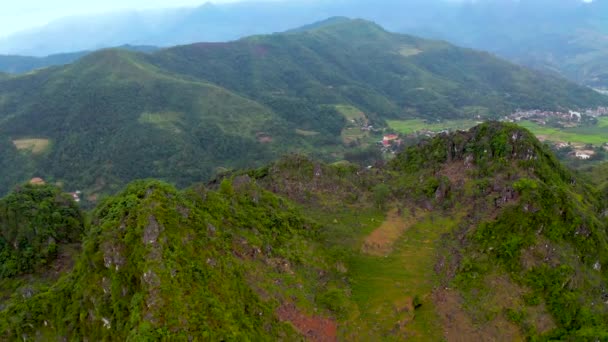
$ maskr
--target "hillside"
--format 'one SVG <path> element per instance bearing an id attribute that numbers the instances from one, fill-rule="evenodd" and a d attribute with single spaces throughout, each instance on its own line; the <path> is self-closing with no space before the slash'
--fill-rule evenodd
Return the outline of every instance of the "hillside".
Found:
<path id="1" fill-rule="evenodd" d="M 12 74 L 21 74 L 52 66 L 58 66 L 70 64 L 87 55 L 94 51 L 79 51 L 79 52 L 55 54 L 43 57 L 12 55 L 0 55 L 0 72 Z M 150 46 L 138 46 L 124 45 L 117 48 L 131 51 L 142 52 L 152 52 L 158 50 L 158 48 Z"/>
<path id="2" fill-rule="evenodd" d="M 591 186 L 565 169 L 531 133 L 514 125 L 487 123 L 464 132 L 443 135 L 405 150 L 383 168 L 361 169 L 347 162 L 329 165 L 294 154 L 259 169 L 238 171 L 207 184 L 179 191 L 159 181 L 138 181 L 116 196 L 105 200 L 93 212 L 76 265 L 52 286 L 35 288 L 29 295 L 5 299 L 0 314 L 0 329 L 4 339 L 153 339 L 230 339 L 335 341 L 404 340 L 604 340 L 608 335 L 607 280 L 608 244 L 607 221 L 599 213 L 606 204 Z"/>
<path id="3" fill-rule="evenodd" d="M 390 33 L 369 21 L 341 19 L 314 25 L 310 28 L 290 33 L 251 37 L 227 44 L 196 44 L 164 50 L 150 57 L 153 63 L 173 72 L 203 78 L 231 90 L 245 93 L 270 105 L 275 102 L 283 102 L 293 97 L 304 97 L 313 104 L 325 104 L 329 101 L 347 101 L 367 112 L 376 113 L 383 118 L 392 117 L 417 116 L 431 119 L 470 116 L 480 113 L 484 116 L 495 117 L 518 108 L 536 108 L 585 107 L 606 103 L 606 98 L 558 78 L 538 74 L 495 58 L 489 54 L 461 48 L 442 42 L 426 40 L 410 36 Z"/>
<path id="4" fill-rule="evenodd" d="M 87 52 L 77 52 L 73 53 L 59 54 L 46 57 L 16 56 L 18 55 L 0 55 L 0 71 L 7 73 L 16 74 L 23 73 L 42 68 L 50 66 L 69 64 L 87 54 Z"/>
<path id="5" fill-rule="evenodd" d="M 0 135 L 7 140 L 8 153 L 1 156 L 8 167 L 3 171 L 8 177 L 14 175 L 23 180 L 36 176 L 51 180 L 66 180 L 74 188 L 88 188 L 90 194 L 96 191 L 112 189 L 128 180 L 149 177 L 169 179 L 182 185 L 195 179 L 205 179 L 213 173 L 212 167 L 248 165 L 250 161 L 268 159 L 269 155 L 282 151 L 282 145 L 269 146 L 258 142 L 257 132 L 266 132 L 277 136 L 286 135 L 281 119 L 265 107 L 209 83 L 187 79 L 166 73 L 148 64 L 139 62 L 139 55 L 120 50 L 108 50 L 84 58 L 79 62 L 63 68 L 52 68 L 0 85 L 0 93 L 4 94 L 3 113 Z M 244 163 L 238 158 L 245 154 L 251 158 Z M 33 144 L 30 149 L 25 143 L 31 140 Z M 23 148 L 15 142 L 24 142 Z M 33 165 L 30 169 L 23 165 Z M 5 187 L 13 186 L 6 182 Z"/>
<path id="6" fill-rule="evenodd" d="M 0 164 L 8 166 L 0 171 L 0 193 L 4 193 L 14 185 L 34 177 L 62 183 L 71 190 L 82 189 L 87 199 L 94 201 L 101 195 L 114 192 L 131 180 L 152 177 L 185 186 L 227 169 L 259 166 L 286 152 L 310 152 L 313 156 L 330 161 L 344 159 L 350 151 L 368 153 L 381 135 L 361 131 L 361 124 L 385 127 L 385 119 L 418 117 L 428 119 L 463 117 L 475 119 L 497 117 L 518 108 L 584 108 L 608 104 L 608 98 L 558 78 L 541 75 L 497 59 L 488 54 L 460 48 L 445 43 L 391 33 L 368 21 L 341 19 L 319 24 L 297 32 L 251 37 L 230 43 L 203 43 L 166 49 L 150 54 L 114 49 L 93 53 L 70 65 L 54 67 L 0 81 L 0 143 L 6 147 L 0 158 Z"/>

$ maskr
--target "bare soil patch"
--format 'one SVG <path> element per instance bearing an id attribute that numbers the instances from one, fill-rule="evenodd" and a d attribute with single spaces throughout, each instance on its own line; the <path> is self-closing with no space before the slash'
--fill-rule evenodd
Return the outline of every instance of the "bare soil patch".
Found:
<path id="1" fill-rule="evenodd" d="M 337 341 L 337 323 L 332 319 L 306 315 L 299 311 L 294 304 L 284 304 L 277 309 L 276 313 L 280 321 L 289 322 L 310 341 L 319 342 L 332 342 Z"/>
<path id="2" fill-rule="evenodd" d="M 392 209 L 387 215 L 387 217 L 380 227 L 375 230 L 368 236 L 364 240 L 362 248 L 362 252 L 370 255 L 379 256 L 386 256 L 392 252 L 394 244 L 409 227 L 415 223 L 415 220 L 411 219 L 408 212 L 399 213 L 398 209 Z"/>

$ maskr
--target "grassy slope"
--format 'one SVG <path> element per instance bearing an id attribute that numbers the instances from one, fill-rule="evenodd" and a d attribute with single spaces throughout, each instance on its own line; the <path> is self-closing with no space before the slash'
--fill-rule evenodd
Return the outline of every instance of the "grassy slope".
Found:
<path id="1" fill-rule="evenodd" d="M 252 160 L 268 160 L 275 150 L 283 151 L 282 140 L 287 134 L 281 120 L 268 109 L 252 101 L 205 82 L 189 80 L 165 73 L 153 66 L 141 61 L 137 54 L 122 51 L 108 50 L 86 58 L 79 62 L 64 68 L 58 68 L 19 78 L 15 83 L 0 85 L 8 95 L 3 107 L 3 113 L 11 112 L 14 116 L 0 126 L 0 134 L 16 139 L 27 138 L 41 138 L 53 140 L 52 148 L 41 156 L 31 156 L 37 167 L 37 175 L 50 179 L 65 180 L 72 188 L 79 187 L 99 192 L 106 185 L 114 189 L 130 179 L 152 177 L 168 179 L 182 185 L 197 179 L 204 179 L 212 175 L 216 166 L 231 167 L 249 165 Z M 265 132 L 275 136 L 276 144 L 263 145 L 257 142 L 256 132 Z M 23 181 L 35 174 L 20 172 Z M 250 158 L 242 165 L 240 157 L 245 154 Z M 170 127 L 159 123 L 171 121 Z M 27 102 L 35 96 L 38 102 Z"/>

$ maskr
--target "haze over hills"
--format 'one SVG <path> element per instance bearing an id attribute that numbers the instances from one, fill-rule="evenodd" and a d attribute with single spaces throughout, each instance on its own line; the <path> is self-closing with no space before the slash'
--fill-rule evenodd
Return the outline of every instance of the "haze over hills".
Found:
<path id="1" fill-rule="evenodd" d="M 143 340 L 208 339 L 398 341 L 414 337 L 424 340 L 601 340 L 608 337 L 608 270 L 607 218 L 601 215 L 607 204 L 590 184 L 569 172 L 530 132 L 511 124 L 485 123 L 466 132 L 446 134 L 405 150 L 385 167 L 370 170 L 347 163 L 328 165 L 300 156 L 290 156 L 259 169 L 238 171 L 205 185 L 196 185 L 180 192 L 159 181 L 136 181 L 115 197 L 108 198 L 90 214 L 80 252 L 47 256 L 46 261 L 60 274 L 50 278 L 46 269 L 39 269 L 27 277 L 3 276 L 0 334 L 5 339 L 124 339 Z M 35 195 L 53 193 L 53 187 L 28 185 L 0 202 L 0 221 L 33 213 L 39 218 L 80 217 L 70 209 L 63 214 L 36 210 L 48 207 L 50 197 Z M 19 252 L 20 245 L 0 243 L 0 258 Z M 16 197 L 33 199 L 28 206 L 19 206 Z M 52 234 L 59 226 L 33 234 Z M 1 226 L 3 243 L 8 232 Z M 66 242 L 57 241 L 61 251 Z"/>
<path id="2" fill-rule="evenodd" d="M 0 82 L 0 143 L 3 147 L 0 189 L 4 192 L 15 184 L 36 176 L 82 190 L 92 198 L 99 194 L 114 191 L 130 180 L 151 177 L 167 180 L 182 186 L 208 177 L 224 168 L 247 167 L 267 162 L 288 151 L 310 152 L 328 160 L 339 160 L 353 147 L 364 147 L 375 141 L 366 133 L 351 139 L 345 136 L 353 112 L 363 124 L 384 127 L 384 119 L 416 117 L 430 119 L 465 117 L 477 119 L 498 118 L 518 108 L 576 109 L 608 104 L 608 98 L 588 89 L 555 77 L 542 75 L 500 60 L 486 53 L 456 47 L 446 43 L 390 33 L 371 22 L 339 18 L 296 32 L 251 37 L 228 43 L 202 43 L 177 47 L 147 54 L 123 50 L 106 50 L 88 55 L 74 64 L 46 69 Z"/>
<path id="3" fill-rule="evenodd" d="M 167 46 L 204 41 L 222 41 L 238 39 L 244 36 L 284 31 L 332 16 L 360 17 L 377 22 L 390 30 L 450 41 L 456 44 L 493 52 L 518 63 L 565 76 L 574 81 L 594 87 L 608 87 L 606 76 L 608 68 L 604 61 L 608 50 L 607 42 L 608 29 L 605 24 L 605 15 L 608 11 L 607 0 L 585 2 L 580 0 L 474 1 L 411 0 L 407 1 L 386 0 L 371 2 L 364 0 L 332 1 L 314 1 L 248 2 L 226 4 L 206 4 L 195 8 L 168 9 L 164 11 L 134 12 L 93 16 L 60 20 L 47 26 L 0 40 L 0 53 L 42 56 L 50 54 L 94 49 L 125 44 Z"/>
<path id="4" fill-rule="evenodd" d="M 85 56 L 93 52 L 91 51 L 82 51 L 78 52 L 56 54 L 43 57 L 20 56 L 16 55 L 0 55 L 0 70 L 6 73 L 13 74 L 20 74 L 47 67 L 52 66 L 64 65 L 72 63 Z M 152 52 L 158 50 L 158 48 L 150 46 L 136 46 L 125 45 L 117 47 L 118 48 L 131 51 L 148 52 Z"/>

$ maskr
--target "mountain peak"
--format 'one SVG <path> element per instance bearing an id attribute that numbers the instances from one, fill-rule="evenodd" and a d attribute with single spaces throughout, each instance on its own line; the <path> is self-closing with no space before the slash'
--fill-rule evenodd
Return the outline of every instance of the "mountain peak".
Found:
<path id="1" fill-rule="evenodd" d="M 288 33 L 310 32 L 320 30 L 359 30 L 363 29 L 386 32 L 381 26 L 371 21 L 363 19 L 356 19 L 340 16 L 336 16 L 320 21 L 292 30 L 288 31 Z"/>
<path id="2" fill-rule="evenodd" d="M 463 170 L 476 168 L 482 173 L 493 173 L 517 164 L 545 181 L 558 180 L 569 182 L 572 176 L 559 162 L 551 152 L 528 130 L 514 124 L 499 122 L 487 122 L 474 127 L 469 130 L 440 135 L 428 141 L 423 141 L 420 145 L 411 147 L 406 150 L 393 161 L 393 165 L 398 169 L 405 170 L 418 170 L 422 168 L 436 168 L 446 163 L 462 163 Z"/>

